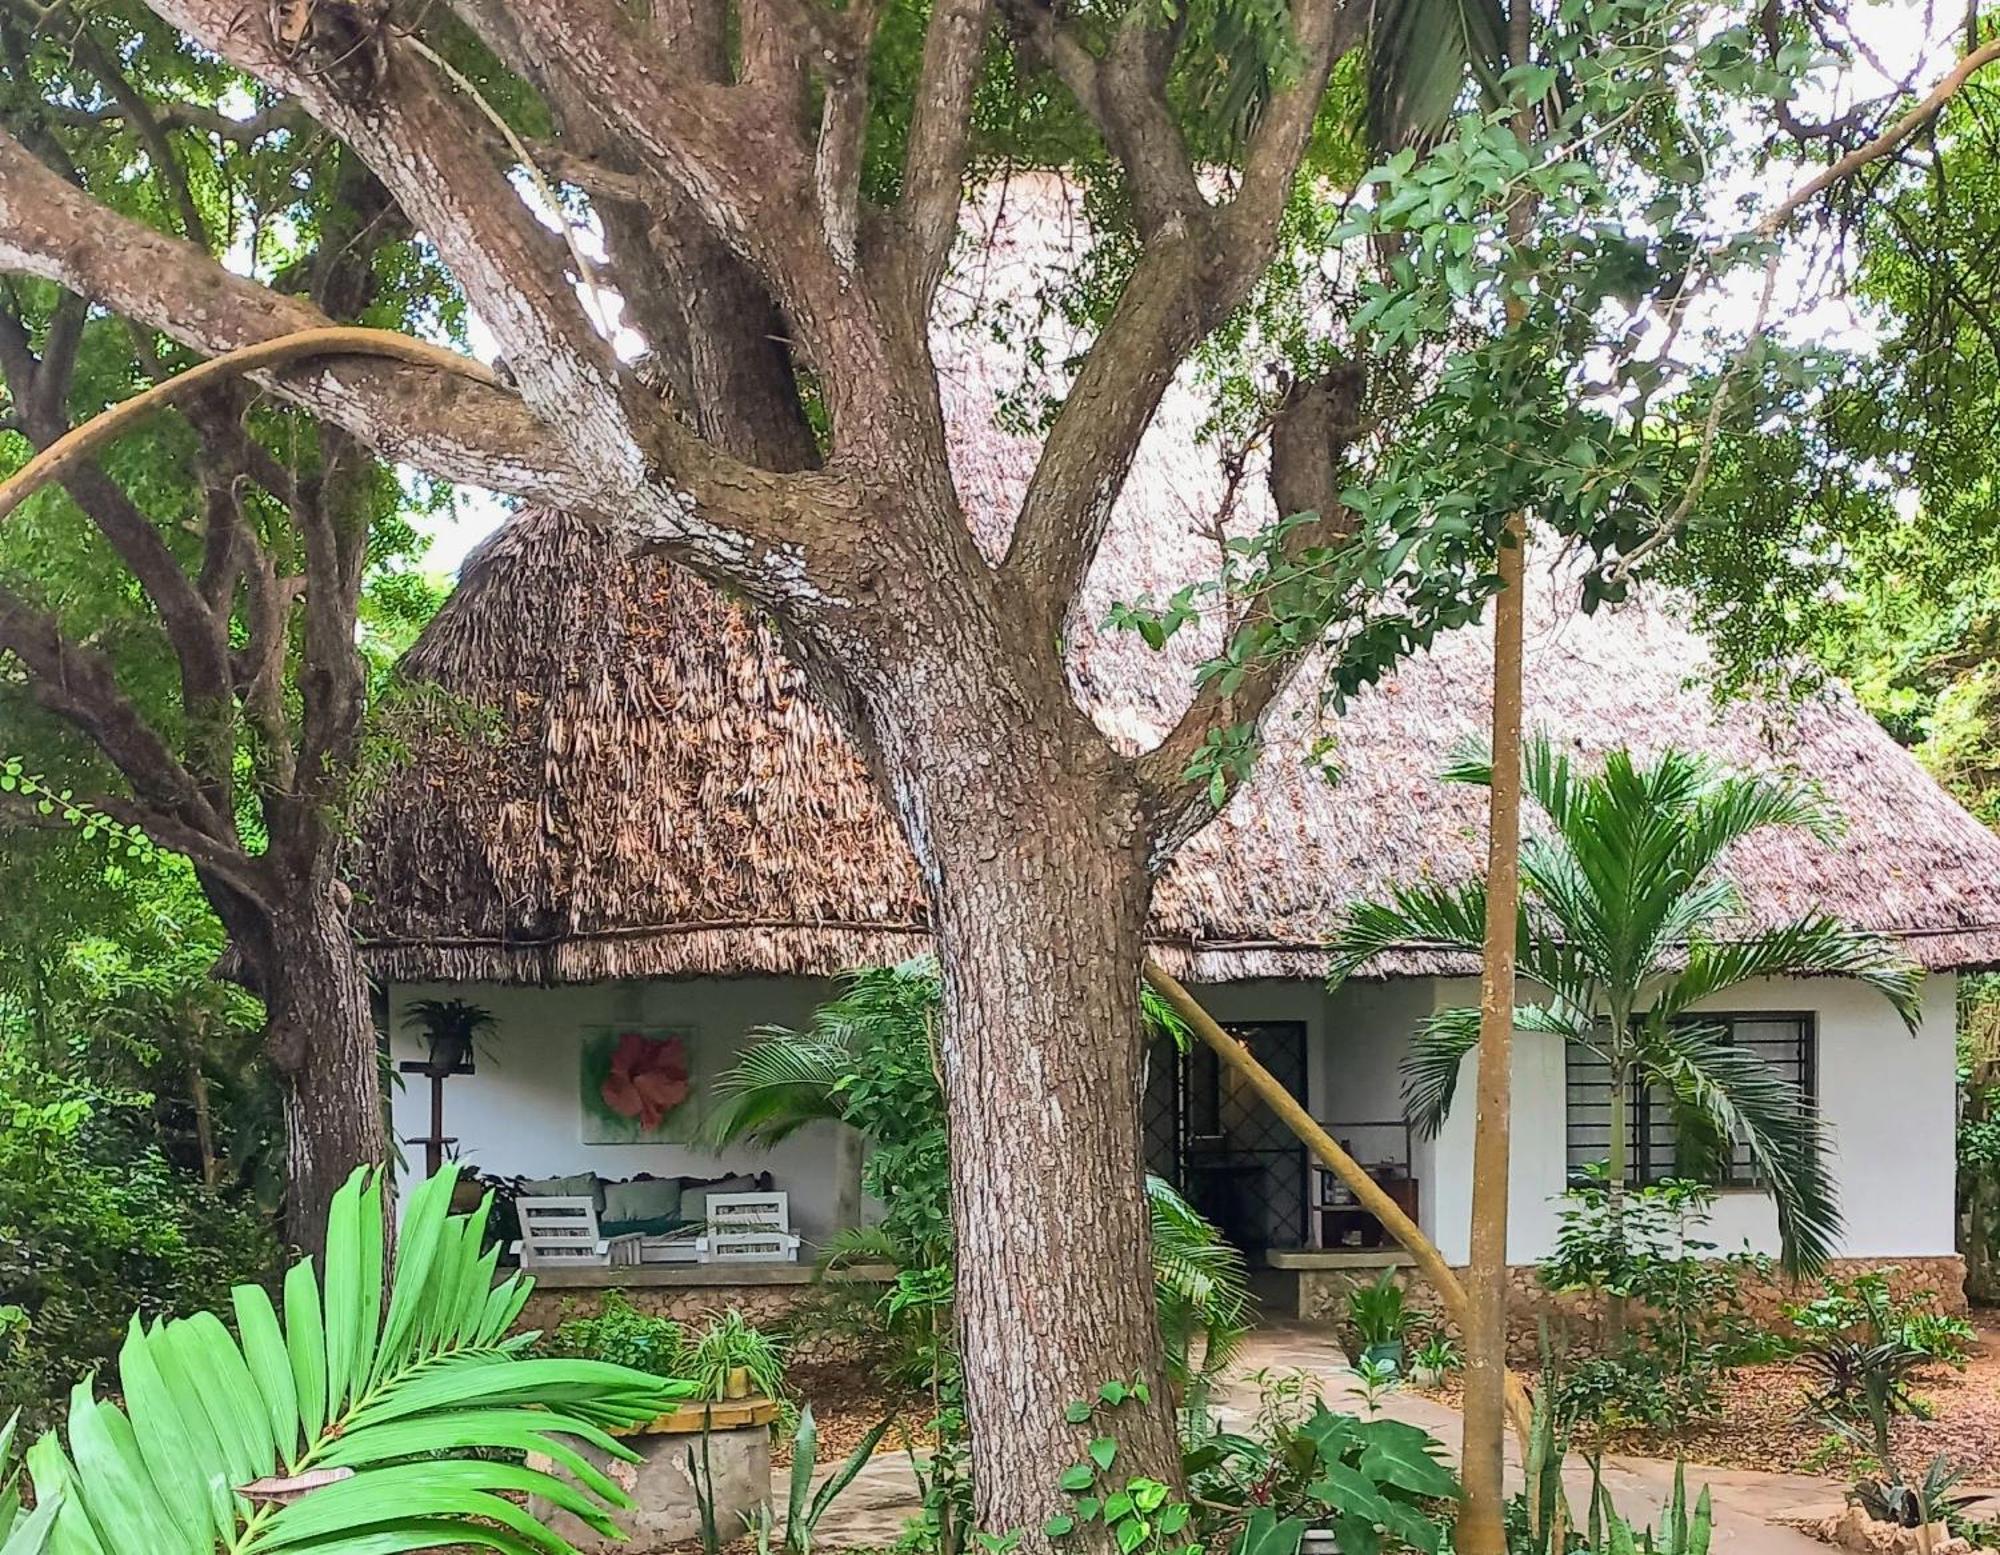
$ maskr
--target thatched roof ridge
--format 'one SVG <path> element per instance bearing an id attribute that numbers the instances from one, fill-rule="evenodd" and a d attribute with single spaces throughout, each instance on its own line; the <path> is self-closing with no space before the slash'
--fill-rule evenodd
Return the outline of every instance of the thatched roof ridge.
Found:
<path id="1" fill-rule="evenodd" d="M 473 740 L 444 722 L 418 740 L 413 762 L 363 828 L 363 913 L 371 967 L 394 980 L 562 982 L 645 976 L 825 973 L 908 955 L 925 944 L 924 907 L 913 864 L 840 731 L 814 703 L 769 629 L 705 585 L 663 562 L 621 558 L 603 535 L 562 514 L 518 515 L 469 560 L 460 588 L 406 660 L 403 673 L 497 710 L 501 731 Z M 1694 746 L 1734 765 L 1792 769 L 1822 784 L 1849 827 L 1832 847 L 1801 833 L 1765 832 L 1739 849 L 1730 864 L 1759 920 L 1819 909 L 1899 937 L 1930 968 L 2000 965 L 2000 841 L 1945 795 L 1842 689 L 1795 708 L 1710 702 L 1703 645 L 1660 606 L 1632 605 L 1587 618 L 1568 613 L 1569 590 L 1544 579 L 1529 644 L 1529 721 L 1591 754 L 1617 744 Z M 1484 729 L 1491 639 L 1476 627 L 1443 641 L 1323 727 L 1305 685 L 1282 708 L 1256 779 L 1184 852 L 1160 886 L 1153 930 L 1158 952 L 1173 968 L 1202 979 L 1322 975 L 1324 940 L 1347 903 L 1413 877 L 1466 878 L 1483 857 L 1481 795 L 1434 778 L 1455 746 Z M 1414 944 L 1379 962 L 1375 975 L 1459 975 L 1475 969 L 1463 955 Z M 1111 717 L 1143 738 L 1161 712 L 1138 698 Z M 1308 756 L 1322 731 L 1334 734 L 1338 780 L 1330 783 Z M 1108 695 L 1118 676 L 1080 676 Z"/>
<path id="2" fill-rule="evenodd" d="M 407 658 L 403 673 L 498 711 L 499 737 L 475 742 L 442 725 L 414 742 L 413 761 L 361 827 L 360 916 L 373 969 L 395 979 L 560 981 L 704 974 L 821 974 L 906 956 L 926 943 L 924 907 L 913 864 L 840 731 L 812 702 L 772 631 L 692 577 L 656 560 L 629 560 L 578 519 L 533 511 L 516 516 L 468 560 L 459 589 Z M 2000 840 L 1947 797 L 1844 691 L 1799 707 L 1710 706 L 1706 651 L 1663 600 L 1577 617 L 1570 582 L 1541 576 L 1527 673 L 1530 722 L 1586 751 L 1680 743 L 1740 766 L 1785 764 L 1822 783 L 1850 824 L 1838 847 L 1786 832 L 1757 836 L 1731 862 L 1756 917 L 1772 921 L 1817 908 L 1898 936 L 1929 967 L 2000 966 Z M 1321 974 L 1324 941 L 1347 903 L 1413 877 L 1467 878 L 1482 866 L 1484 829 L 1479 794 L 1435 781 L 1453 747 L 1486 727 L 1491 637 L 1470 627 L 1408 664 L 1329 725 L 1318 718 L 1310 669 L 1274 716 L 1268 752 L 1250 786 L 1183 851 L 1157 892 L 1154 942 L 1170 969 L 1201 980 Z M 1114 513 L 1070 634 L 1072 681 L 1097 723 L 1130 749 L 1156 742 L 1187 701 L 1195 665 L 1218 641 L 1214 626 L 1183 630 L 1160 655 L 1103 625 L 1110 604 L 1214 577 L 1220 532 L 1260 522 L 1261 480 L 1230 481 L 1199 433 L 1207 402 L 1184 383 L 1163 404 Z M 971 202 L 972 260 L 954 278 L 933 337 L 960 495 L 983 546 L 998 555 L 1035 462 L 1034 441 L 1003 431 L 1002 400 L 1067 358 L 1072 342 L 1045 321 L 1035 352 L 1001 350 L 986 323 L 996 305 L 1032 319 L 1035 287 L 1074 260 L 1078 203 L 1046 180 L 1016 180 Z M 1377 976 L 1471 972 L 1464 957 L 1414 945 L 1376 963 Z M 1308 755 L 1330 733 L 1341 780 L 1329 786 Z"/>

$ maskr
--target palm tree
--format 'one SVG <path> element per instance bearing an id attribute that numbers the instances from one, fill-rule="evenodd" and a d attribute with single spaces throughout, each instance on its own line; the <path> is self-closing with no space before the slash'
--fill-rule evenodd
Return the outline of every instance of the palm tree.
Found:
<path id="1" fill-rule="evenodd" d="M 233 1290 L 234 1334 L 213 1312 L 147 1325 L 135 1316 L 107 1399 L 86 1379 L 72 1392 L 64 1436 L 48 1432 L 24 1454 L 35 1509 L 25 1512 L 11 1453 L 14 1423 L 0 1427 L 0 1555 L 240 1555 L 309 1550 L 331 1555 L 451 1548 L 575 1555 L 521 1500 L 530 1495 L 578 1518 L 602 1537 L 622 1538 L 609 1513 L 631 1506 L 629 1495 L 581 1449 L 630 1462 L 637 1456 L 611 1433 L 652 1419 L 694 1388 L 598 1361 L 531 1357 L 532 1335 L 508 1337 L 533 1284 L 520 1274 L 495 1282 L 496 1246 L 486 1245 L 486 1205 L 468 1217 L 447 1214 L 456 1168 L 449 1168 L 410 1193 L 391 1273 L 385 1244 L 381 1174 L 363 1169 L 333 1197 L 323 1279 L 308 1259 L 289 1270 L 279 1305 L 258 1285 Z"/>
<path id="2" fill-rule="evenodd" d="M 1688 1154 L 1712 1162 L 1729 1141 L 1743 1141 L 1775 1200 L 1786 1268 L 1795 1274 L 1822 1268 L 1838 1236 L 1840 1220 L 1819 1118 L 1809 1098 L 1763 1060 L 1697 1014 L 1726 991 L 1763 976 L 1820 975 L 1851 978 L 1879 991 L 1914 1032 L 1921 972 L 1883 936 L 1854 930 L 1821 913 L 1765 929 L 1747 923 L 1742 895 L 1721 867 L 1731 845 L 1766 827 L 1798 827 L 1831 841 L 1838 819 L 1812 790 L 1786 778 L 1726 771 L 1700 756 L 1669 748 L 1645 765 L 1623 750 L 1610 752 L 1600 773 L 1580 772 L 1545 736 L 1528 742 L 1522 781 L 1548 826 L 1522 842 L 1518 950 L 1521 975 L 1542 997 L 1516 1010 L 1518 1029 L 1554 1034 L 1597 1055 L 1610 1069 L 1609 1170 L 1614 1210 L 1626 1180 L 1630 1102 L 1641 1086 L 1672 1100 Z M 1487 914 L 1481 885 L 1398 887 L 1387 901 L 1358 904 L 1332 946 L 1335 985 L 1393 946 L 1414 943 L 1478 952 Z M 1442 1010 L 1419 1025 L 1404 1065 L 1406 1110 L 1417 1125 L 1435 1133 L 1450 1109 L 1463 1057 L 1477 1045 L 1477 1009 Z M 1472 756 L 1446 770 L 1445 780 L 1489 785 L 1491 763 Z"/>

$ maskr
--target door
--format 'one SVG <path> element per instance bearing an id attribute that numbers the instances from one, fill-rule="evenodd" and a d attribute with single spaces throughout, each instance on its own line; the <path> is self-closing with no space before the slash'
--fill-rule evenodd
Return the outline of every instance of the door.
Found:
<path id="1" fill-rule="evenodd" d="M 1304 1147 L 1286 1126 L 1212 1050 L 1199 1044 L 1183 1055 L 1168 1038 L 1160 1038 L 1150 1053 L 1143 1120 L 1148 1169 L 1171 1182 L 1245 1254 L 1306 1245 L 1308 1172 Z M 1229 1028 L 1295 1097 L 1305 1100 L 1307 1027 L 1304 1022 L 1233 1023 Z"/>

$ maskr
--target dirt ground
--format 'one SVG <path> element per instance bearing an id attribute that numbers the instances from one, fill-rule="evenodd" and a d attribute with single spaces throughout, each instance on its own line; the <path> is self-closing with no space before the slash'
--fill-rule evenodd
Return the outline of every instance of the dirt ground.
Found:
<path id="1" fill-rule="evenodd" d="M 1852 1454 L 1806 1407 L 1806 1373 L 1795 1365 L 1783 1363 L 1735 1369 L 1720 1386 L 1721 1413 L 1674 1438 L 1641 1431 L 1620 1432 L 1599 1443 L 1607 1452 L 1671 1458 L 1680 1454 L 1693 1464 L 1792 1473 L 1846 1474 L 1852 1465 Z M 1963 1469 L 1970 1483 L 2000 1485 L 2000 1309 L 1977 1309 L 1971 1314 L 1980 1338 L 1963 1369 L 1940 1365 L 1924 1371 L 1913 1391 L 1932 1418 L 1898 1420 L 1893 1439 L 1906 1464 L 1918 1472 L 1940 1451 Z M 1456 1407 L 1460 1399 L 1454 1383 L 1429 1395 Z M 1536 1379 L 1525 1372 L 1521 1379 L 1532 1386 Z"/>
<path id="2" fill-rule="evenodd" d="M 926 1395 L 884 1383 L 864 1366 L 850 1363 L 799 1363 L 787 1372 L 787 1386 L 796 1402 L 811 1405 L 819 1439 L 817 1458 L 820 1471 L 842 1463 L 872 1428 L 885 1417 L 895 1421 L 879 1442 L 877 1453 L 903 1453 L 909 1444 L 928 1445 L 931 1439 L 925 1429 L 934 1412 Z M 774 1463 L 781 1465 L 791 1462 L 788 1442 L 774 1448 Z"/>

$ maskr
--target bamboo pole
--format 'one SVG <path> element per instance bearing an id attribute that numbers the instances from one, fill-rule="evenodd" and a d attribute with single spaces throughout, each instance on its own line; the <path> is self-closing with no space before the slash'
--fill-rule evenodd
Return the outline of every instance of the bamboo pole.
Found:
<path id="1" fill-rule="evenodd" d="M 1180 982 L 1148 956 L 1143 975 L 1203 1043 L 1242 1077 L 1288 1128 L 1353 1192 L 1358 1202 L 1377 1217 L 1391 1236 L 1415 1259 L 1419 1271 L 1437 1293 L 1449 1317 L 1464 1329 L 1467 1313 L 1467 1293 L 1455 1273 L 1423 1231 L 1307 1111 L 1295 1096 L 1238 1040 L 1225 1031 Z M 1532 1431 L 1532 1409 L 1525 1389 L 1511 1373 L 1505 1373 L 1505 1407 L 1525 1450 Z"/>
<path id="2" fill-rule="evenodd" d="M 438 369 L 487 385 L 499 383 L 491 368 L 459 353 L 391 330 L 325 325 L 258 341 L 205 361 L 99 413 L 42 450 L 0 486 L 0 520 L 8 516 L 38 490 L 59 479 L 103 445 L 154 412 L 183 400 L 216 383 L 326 355 L 358 355 L 378 357 Z"/>
<path id="3" fill-rule="evenodd" d="M 1465 1555 L 1505 1555 L 1504 1416 L 1508 1385 L 1506 1307 L 1508 1288 L 1507 1250 L 1511 1144 L 1511 1076 L 1516 973 L 1521 773 L 1525 523 L 1518 512 L 1507 523 L 1497 561 L 1501 585 L 1495 605 L 1489 834 L 1473 1157 L 1461 1467 L 1463 1498 L 1456 1542 Z"/>

